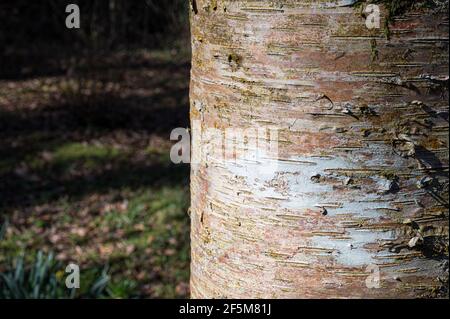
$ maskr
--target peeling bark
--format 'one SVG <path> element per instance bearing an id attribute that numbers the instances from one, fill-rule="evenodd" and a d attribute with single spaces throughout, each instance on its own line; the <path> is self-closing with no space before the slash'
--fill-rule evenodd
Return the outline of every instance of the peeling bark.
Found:
<path id="1" fill-rule="evenodd" d="M 426 6 L 409 8 L 395 17 L 388 13 L 386 1 L 380 1 L 382 24 L 389 15 L 389 39 L 382 29 L 367 29 L 360 11 L 348 1 L 313 0 L 259 1 L 191 0 L 191 26 L 192 36 L 191 121 L 200 121 L 202 129 L 251 128 L 278 127 L 280 142 L 276 171 L 269 174 L 257 174 L 260 163 L 225 161 L 213 156 L 207 156 L 191 169 L 191 293 L 194 298 L 392 298 L 444 297 L 448 290 L 448 11 L 437 11 Z M 203 150 L 221 147 L 204 139 L 193 125 L 193 157 Z M 372 266 L 380 267 L 380 288 L 369 288 L 366 282 Z"/>

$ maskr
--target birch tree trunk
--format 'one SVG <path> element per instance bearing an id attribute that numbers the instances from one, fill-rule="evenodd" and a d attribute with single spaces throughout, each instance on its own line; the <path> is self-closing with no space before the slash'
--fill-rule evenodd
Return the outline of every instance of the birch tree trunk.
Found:
<path id="1" fill-rule="evenodd" d="M 380 7 L 381 28 L 368 29 L 366 9 L 368 2 L 320 0 L 191 0 L 192 63 L 191 93 L 192 156 L 198 160 L 191 168 L 191 293 L 193 298 L 403 298 L 446 296 L 448 285 L 448 1 L 372 1 Z M 237 129 L 274 127 L 278 129 L 278 152 L 275 158 L 266 157 L 255 161 L 240 160 L 241 148 L 237 148 L 235 161 L 221 158 L 226 135 L 221 143 L 210 139 L 203 133 L 212 127 L 221 133 L 229 127 Z M 266 172 L 260 168 L 269 161 L 276 164 L 276 170 Z M 257 136 L 258 141 L 270 138 Z"/>

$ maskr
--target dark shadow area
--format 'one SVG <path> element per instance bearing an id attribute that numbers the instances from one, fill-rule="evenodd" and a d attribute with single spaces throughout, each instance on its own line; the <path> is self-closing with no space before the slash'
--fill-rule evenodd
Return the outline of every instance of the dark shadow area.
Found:
<path id="1" fill-rule="evenodd" d="M 41 133 L 76 132 L 90 131 L 93 135 L 97 132 L 105 133 L 116 130 L 130 130 L 143 131 L 149 134 L 153 133 L 168 136 L 174 127 L 186 127 L 189 123 L 188 104 L 188 88 L 170 88 L 157 82 L 154 87 L 162 92 L 155 93 L 148 97 L 131 94 L 125 97 L 118 96 L 114 93 L 100 95 L 93 97 L 81 97 L 81 101 L 64 101 L 59 105 L 51 105 L 36 109 L 21 111 L 0 110 L 0 134 L 4 140 L 19 135 L 23 136 L 37 131 Z M 188 66 L 184 65 L 177 70 L 188 70 Z M 179 105 L 167 105 L 163 103 L 176 103 Z M 168 69 L 160 72 L 172 72 Z"/>
<path id="2" fill-rule="evenodd" d="M 124 161 L 106 169 L 94 173 L 59 177 L 51 174 L 56 173 L 60 170 L 54 167 L 48 167 L 44 170 L 31 172 L 29 176 L 9 172 L 1 175 L 0 177 L 4 182 L 0 185 L 1 203 L 0 210 L 15 209 L 52 202 L 64 196 L 73 201 L 78 200 L 89 194 L 103 194 L 109 191 L 124 188 L 132 190 L 148 187 L 178 186 L 187 184 L 187 177 L 190 169 L 186 166 L 169 164 L 165 162 L 156 164 L 146 163 L 132 163 Z"/>
<path id="3" fill-rule="evenodd" d="M 133 134 L 139 133 L 137 138 L 146 140 L 156 136 L 168 141 L 172 128 L 189 126 L 187 81 L 189 72 L 189 63 L 175 63 L 131 65 L 140 72 L 151 71 L 159 75 L 152 78 L 133 77 L 133 81 L 143 81 L 124 85 L 125 96 L 121 96 L 120 88 L 108 93 L 101 89 L 93 95 L 84 95 L 80 92 L 75 92 L 71 96 L 57 97 L 44 105 L 33 109 L 20 108 L 0 110 L 0 153 L 3 162 L 9 163 L 10 169 L 0 170 L 0 208 L 17 208 L 41 203 L 63 195 L 71 197 L 92 192 L 101 192 L 109 188 L 128 187 L 135 188 L 153 186 L 162 183 L 187 183 L 187 167 L 171 165 L 167 156 L 165 162 L 147 165 L 133 160 L 131 153 L 129 158 L 122 156 L 118 162 L 114 160 L 109 163 L 115 167 L 107 171 L 59 181 L 60 176 L 56 166 L 46 165 L 44 169 L 29 169 L 26 175 L 17 173 L 17 168 L 42 152 L 50 152 L 68 143 L 79 143 L 96 140 L 119 131 L 129 136 L 127 143 L 137 143 Z M 123 72 L 127 71 L 127 64 L 120 67 Z M 110 71 L 104 67 L 96 72 L 100 72 Z M 167 145 L 162 151 L 168 154 Z M 38 179 L 39 183 L 32 180 Z"/>
<path id="4" fill-rule="evenodd" d="M 170 46 L 179 39 L 188 38 L 187 15 L 187 1 L 181 0 L 162 1 L 158 0 L 143 0 L 135 1 L 113 0 L 77 0 L 71 1 L 55 0 L 26 1 L 22 0 L 1 0 L 0 5 L 0 20 L 2 24 L 0 35 L 0 79 L 25 79 L 34 77 L 63 75 L 67 69 L 79 65 L 78 60 L 83 57 L 90 57 L 108 54 L 112 50 L 121 50 L 125 51 L 143 48 L 152 48 L 166 46 Z M 72 11 L 66 12 L 66 7 L 70 4 L 77 4 L 79 9 L 80 28 L 69 29 L 66 24 L 66 20 Z"/>

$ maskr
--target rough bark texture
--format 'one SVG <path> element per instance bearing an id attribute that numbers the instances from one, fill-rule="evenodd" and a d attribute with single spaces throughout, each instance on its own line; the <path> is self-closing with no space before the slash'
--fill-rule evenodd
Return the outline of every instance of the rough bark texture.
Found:
<path id="1" fill-rule="evenodd" d="M 392 8 L 398 1 L 380 1 L 381 29 L 367 30 L 360 6 L 351 5 L 353 1 L 297 0 L 223 1 L 191 0 L 191 26 L 192 38 L 191 121 L 200 121 L 202 129 L 213 127 L 219 129 L 275 126 L 279 128 L 279 154 L 277 159 L 278 169 L 272 174 L 257 174 L 260 163 L 223 161 L 213 156 L 205 156 L 199 165 L 193 165 L 191 173 L 191 213 L 192 233 L 191 295 L 195 298 L 241 297 L 258 298 L 323 298 L 344 297 L 393 298 L 438 297 L 446 295 L 448 280 L 448 14 L 423 2 L 397 10 Z M 198 128 L 193 127 L 193 155 L 216 146 L 203 139 Z M 380 288 L 367 288 L 368 264 L 380 267 Z"/>

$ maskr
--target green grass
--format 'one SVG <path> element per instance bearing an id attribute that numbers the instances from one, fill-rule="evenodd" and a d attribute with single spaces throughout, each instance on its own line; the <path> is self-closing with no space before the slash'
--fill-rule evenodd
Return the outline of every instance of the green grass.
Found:
<path id="1" fill-rule="evenodd" d="M 54 160 L 57 162 L 63 162 L 76 160 L 81 159 L 91 159 L 94 161 L 103 161 L 109 159 L 113 159 L 119 155 L 119 151 L 113 148 L 101 145 L 91 145 L 84 143 L 69 143 L 58 148 L 54 152 Z"/>
<path id="2" fill-rule="evenodd" d="M 120 158 L 120 156 L 124 157 L 127 154 L 122 153 L 116 148 L 105 145 L 96 145 L 85 143 L 68 143 L 58 147 L 52 151 L 47 153 L 48 159 L 38 158 L 30 159 L 29 164 L 30 168 L 35 169 L 41 169 L 45 167 L 45 165 L 52 165 L 51 169 L 61 172 L 65 172 L 75 165 L 80 165 L 85 169 L 94 169 L 106 163 Z"/>
<path id="3" fill-rule="evenodd" d="M 56 298 L 61 299 L 84 298 L 104 298 L 110 295 L 107 288 L 109 281 L 106 268 L 100 270 L 90 269 L 86 271 L 80 272 L 80 285 L 79 289 L 67 288 L 65 282 L 66 275 L 64 266 L 55 259 L 52 253 L 46 255 L 39 251 L 33 258 L 31 262 L 27 264 L 26 259 L 22 256 L 17 257 L 11 264 L 8 270 L 0 272 L 0 299 L 43 299 Z"/>
<path id="4" fill-rule="evenodd" d="M 152 297 L 165 298 L 186 297 L 176 292 L 177 285 L 189 282 L 189 229 L 187 211 L 189 203 L 187 186 L 180 186 L 151 190 L 145 189 L 138 191 L 123 190 L 122 194 L 130 194 L 127 204 L 120 204 L 116 207 L 96 217 L 88 216 L 84 222 L 90 223 L 99 233 L 92 236 L 81 236 L 69 233 L 65 237 L 64 248 L 72 252 L 74 247 L 79 246 L 86 250 L 85 258 L 82 263 L 88 271 L 91 267 L 97 268 L 102 264 L 109 264 L 111 279 L 108 288 L 112 298 L 142 297 L 144 293 L 140 290 L 143 286 L 150 291 Z M 25 254 L 27 261 L 31 261 L 33 253 L 26 254 L 47 246 L 51 249 L 45 239 L 39 237 L 39 232 L 50 225 L 37 217 L 30 217 L 31 225 L 11 235 L 5 232 L 4 239 L 0 241 L 0 264 L 4 264 L 16 256 Z M 55 217 L 53 224 L 57 228 L 61 228 L 69 222 L 77 221 L 72 217 L 62 214 Z M 102 253 L 95 250 L 97 246 L 113 247 L 110 252 Z"/>
<path id="5" fill-rule="evenodd" d="M 155 297 L 178 297 L 174 290 L 179 282 L 188 282 L 189 252 L 189 228 L 186 222 L 187 218 L 188 197 L 186 188 L 177 187 L 173 188 L 165 188 L 155 191 L 145 190 L 133 197 L 125 210 L 112 210 L 103 217 L 97 220 L 98 226 L 102 228 L 107 227 L 112 234 L 120 230 L 124 239 L 119 242 L 124 247 L 133 247 L 133 259 L 128 258 L 130 254 L 125 250 L 117 250 L 110 255 L 111 260 L 122 261 L 118 264 L 126 263 L 128 269 L 137 269 L 144 272 L 144 280 L 151 280 L 151 277 L 156 276 L 160 278 L 158 284 L 151 288 Z M 112 283 L 117 289 L 116 294 L 121 295 L 136 285 L 135 280 L 120 277 Z M 112 265 L 112 271 L 120 271 L 119 267 Z M 144 265 L 148 265 L 147 269 L 156 271 L 146 273 Z"/>

